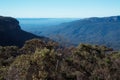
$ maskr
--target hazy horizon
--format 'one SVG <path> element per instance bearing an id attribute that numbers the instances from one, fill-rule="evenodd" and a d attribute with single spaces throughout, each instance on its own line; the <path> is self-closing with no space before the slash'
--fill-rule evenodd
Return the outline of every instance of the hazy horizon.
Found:
<path id="1" fill-rule="evenodd" d="M 96 16 L 84 17 L 79 18 L 81 17 L 16 17 L 14 18 L 21 19 L 79 19 L 92 18 L 102 18 L 107 17 L 120 16 L 120 15 L 111 15 L 107 16 Z M 9 16 L 8 15 L 8 17 L 9 17 Z"/>
<path id="2" fill-rule="evenodd" d="M 3 16 L 11 16 L 17 18 L 81 18 L 98 17 L 102 17 L 113 16 L 120 15 L 120 0 L 11 0 L 0 0 L 1 1 L 0 6 L 0 15 Z"/>

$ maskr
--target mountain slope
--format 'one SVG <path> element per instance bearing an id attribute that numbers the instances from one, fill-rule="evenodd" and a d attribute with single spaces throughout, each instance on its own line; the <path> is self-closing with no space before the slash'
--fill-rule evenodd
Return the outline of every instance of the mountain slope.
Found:
<path id="1" fill-rule="evenodd" d="M 114 16 L 110 17 L 106 17 L 100 18 L 93 17 L 95 18 L 88 18 L 75 21 L 61 24 L 61 25 L 55 26 L 58 27 L 58 28 L 51 32 L 47 32 L 49 33 L 45 36 L 52 35 L 59 35 L 68 40 L 69 40 L 70 45 L 71 44 L 78 45 L 80 43 L 89 43 L 93 44 L 106 45 L 109 47 L 111 47 L 115 49 L 120 49 L 120 36 L 119 38 L 120 34 L 120 16 Z M 55 37 L 54 39 L 56 39 Z"/>
<path id="2" fill-rule="evenodd" d="M 22 46 L 26 40 L 28 40 L 34 38 L 38 38 L 46 40 L 48 38 L 43 37 L 39 37 L 30 33 L 26 32 L 22 30 L 21 29 L 19 25 L 19 23 L 15 18 L 9 17 L 4 17 L 0 16 L 0 45 L 3 46 L 13 45 Z"/>

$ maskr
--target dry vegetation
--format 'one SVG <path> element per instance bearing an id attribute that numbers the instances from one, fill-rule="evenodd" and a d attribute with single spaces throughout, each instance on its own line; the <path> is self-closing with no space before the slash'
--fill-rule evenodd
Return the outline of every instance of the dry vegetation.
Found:
<path id="1" fill-rule="evenodd" d="M 19 49 L 18 47 L 14 46 L 12 46 L 0 47 L 0 80 L 120 80 L 120 52 L 116 52 L 111 49 L 104 46 L 91 45 L 85 44 L 81 44 L 77 47 L 71 47 L 67 48 L 59 46 L 58 43 L 53 42 L 51 41 L 47 43 L 43 41 L 37 39 L 33 39 L 26 42 L 23 47 Z"/>

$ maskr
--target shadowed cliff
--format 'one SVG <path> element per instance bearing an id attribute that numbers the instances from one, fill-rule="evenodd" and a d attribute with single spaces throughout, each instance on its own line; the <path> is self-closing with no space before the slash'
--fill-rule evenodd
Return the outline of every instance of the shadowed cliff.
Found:
<path id="1" fill-rule="evenodd" d="M 2 46 L 6 46 L 15 45 L 21 47 L 23 45 L 25 41 L 33 38 L 39 38 L 46 41 L 47 40 L 49 39 L 44 37 L 39 37 L 30 33 L 24 31 L 20 28 L 19 23 L 15 18 L 10 17 L 6 17 L 0 16 L 0 45 Z"/>

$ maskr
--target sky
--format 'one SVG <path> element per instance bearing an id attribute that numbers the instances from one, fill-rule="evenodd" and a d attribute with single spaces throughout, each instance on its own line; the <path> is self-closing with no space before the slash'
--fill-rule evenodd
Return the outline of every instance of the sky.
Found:
<path id="1" fill-rule="evenodd" d="M 94 17 L 98 17 L 113 16 L 120 15 L 120 0 L 0 0 L 0 15 L 3 16 L 10 16 L 18 18 L 81 18 Z"/>

